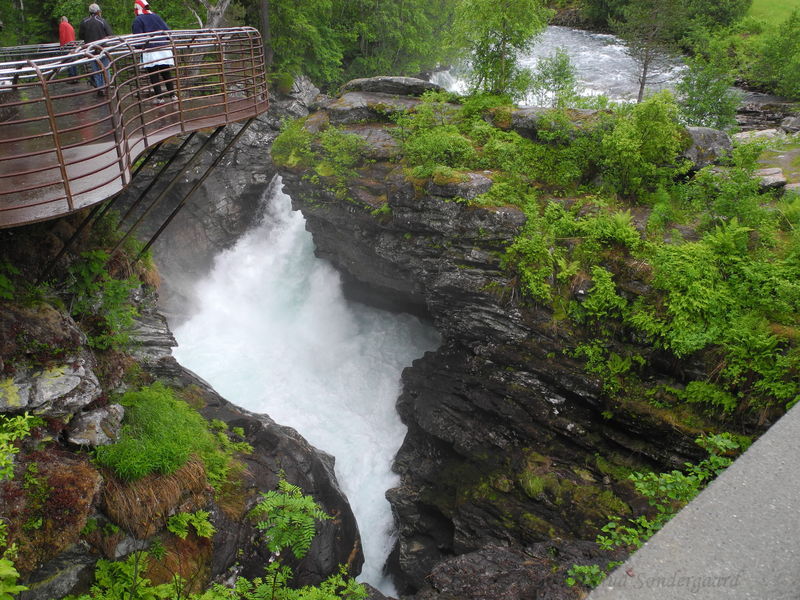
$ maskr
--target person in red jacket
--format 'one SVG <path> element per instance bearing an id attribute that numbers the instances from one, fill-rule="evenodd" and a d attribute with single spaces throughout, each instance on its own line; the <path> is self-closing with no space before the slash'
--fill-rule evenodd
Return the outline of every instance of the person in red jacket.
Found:
<path id="1" fill-rule="evenodd" d="M 66 16 L 62 16 L 59 25 L 59 43 L 62 48 L 66 47 L 65 50 L 68 53 L 72 51 L 75 44 L 75 33 L 74 29 Z M 77 69 L 74 64 L 70 64 L 67 69 L 70 79 L 69 83 L 74 84 L 78 84 L 77 75 Z"/>

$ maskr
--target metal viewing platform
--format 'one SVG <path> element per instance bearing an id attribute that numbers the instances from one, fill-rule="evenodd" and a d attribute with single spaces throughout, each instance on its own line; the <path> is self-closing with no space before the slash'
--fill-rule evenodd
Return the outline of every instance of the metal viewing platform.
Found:
<path id="1" fill-rule="evenodd" d="M 113 37 L 68 51 L 49 45 L 0 49 L 0 74 L 0 229 L 62 216 L 106 200 L 130 184 L 133 167 L 145 150 L 171 137 L 253 118 L 267 110 L 268 100 L 263 47 L 259 33 L 251 27 L 173 31 Z M 164 80 L 160 81 L 160 93 L 156 95 L 143 59 L 154 49 L 171 49 L 175 65 L 169 68 L 170 91 Z M 99 88 L 91 87 L 89 76 L 94 68 L 104 73 L 104 84 Z"/>

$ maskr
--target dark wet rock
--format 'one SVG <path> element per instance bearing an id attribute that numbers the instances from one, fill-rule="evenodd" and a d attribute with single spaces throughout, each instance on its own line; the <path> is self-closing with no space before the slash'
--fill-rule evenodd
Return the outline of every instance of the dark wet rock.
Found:
<path id="1" fill-rule="evenodd" d="M 67 430 L 67 440 L 72 444 L 83 446 L 93 447 L 111 444 L 118 440 L 121 427 L 121 423 L 124 416 L 124 408 L 118 404 L 110 405 L 81 413 L 71 421 Z"/>
<path id="2" fill-rule="evenodd" d="M 244 430 L 245 440 L 253 446 L 253 453 L 239 456 L 246 466 L 244 488 L 239 494 L 244 506 L 239 509 L 242 515 L 255 505 L 258 493 L 275 489 L 282 472 L 288 481 L 301 487 L 304 493 L 312 496 L 333 519 L 322 523 L 307 555 L 301 561 L 289 562 L 295 573 L 296 585 L 313 585 L 337 571 L 340 564 L 348 565 L 353 573 L 360 572 L 363 560 L 357 524 L 347 501 L 336 480 L 333 457 L 313 447 L 293 429 L 279 425 L 267 416 L 255 414 L 235 406 L 221 397 L 205 382 L 170 358 L 164 358 L 148 368 L 160 380 L 188 393 L 206 418 L 223 420 L 230 428 L 239 427 Z M 262 576 L 270 557 L 260 540 L 260 535 L 248 519 L 234 519 L 223 510 L 215 510 L 216 534 L 213 541 L 212 576 L 222 575 L 236 563 L 240 574 L 249 578 Z"/>
<path id="3" fill-rule="evenodd" d="M 482 194 L 487 193 L 493 184 L 492 180 L 488 177 L 479 173 L 468 173 L 465 180 L 458 180 L 450 182 L 441 182 L 431 181 L 426 186 L 426 191 L 431 195 L 446 198 L 454 198 L 466 200 L 471 200 Z"/>
<path id="4" fill-rule="evenodd" d="M 375 92 L 348 92 L 327 105 L 326 110 L 330 123 L 336 125 L 345 125 L 377 120 L 388 122 L 391 115 L 397 114 L 415 107 L 420 101 L 415 98 Z"/>
<path id="5" fill-rule="evenodd" d="M 386 94 L 391 94 L 405 96 L 419 96 L 428 91 L 444 91 L 444 88 L 434 83 L 420 79 L 409 77 L 379 76 L 380 77 L 364 78 L 352 80 L 344 84 L 341 88 L 342 92 L 376 92 Z"/>
<path id="6" fill-rule="evenodd" d="M 41 303 L 34 306 L 26 306 L 6 302 L 0 312 L 0 371 L 4 362 L 36 362 L 76 350 L 86 340 L 85 336 L 69 316 L 47 304 Z"/>
<path id="7" fill-rule="evenodd" d="M 94 579 L 94 569 L 98 557 L 91 554 L 85 543 L 78 543 L 55 559 L 44 565 L 30 576 L 30 580 L 26 584 L 29 590 L 19 593 L 16 597 L 20 600 L 49 600 L 63 598 L 73 593 L 77 590 L 87 590 Z"/>
<path id="8" fill-rule="evenodd" d="M 566 542 L 543 542 L 523 548 L 513 548 L 489 544 L 477 551 L 444 560 L 434 568 L 428 580 L 428 587 L 414 596 L 417 600 L 574 600 L 583 596 L 581 588 L 570 588 L 565 585 L 566 572 L 572 565 L 598 564 L 604 567 L 610 561 L 623 556 L 619 551 L 614 553 L 600 551 L 595 543 L 590 541 Z"/>
<path id="9" fill-rule="evenodd" d="M 681 155 L 690 161 L 695 169 L 699 169 L 715 163 L 729 155 L 733 148 L 730 136 L 723 131 L 706 127 L 687 127 L 686 131 L 691 141 L 691 146 Z"/>
<path id="10" fill-rule="evenodd" d="M 135 320 L 130 335 L 132 342 L 132 354 L 139 360 L 143 362 L 154 362 L 163 357 L 171 355 L 172 348 L 178 345 L 168 325 L 166 318 L 151 307 L 148 309 L 142 310 Z"/>

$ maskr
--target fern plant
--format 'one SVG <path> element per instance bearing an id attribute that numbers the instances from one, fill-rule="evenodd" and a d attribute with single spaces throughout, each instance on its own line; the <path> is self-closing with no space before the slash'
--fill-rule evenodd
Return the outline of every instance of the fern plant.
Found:
<path id="1" fill-rule="evenodd" d="M 281 479 L 278 483 L 278 490 L 272 490 L 261 494 L 261 499 L 250 513 L 250 517 L 257 520 L 256 527 L 263 532 L 266 544 L 271 553 L 278 555 L 285 549 L 291 549 L 297 559 L 305 556 L 316 533 L 316 522 L 332 518 L 319 507 L 311 496 L 303 495 L 300 487 Z"/>

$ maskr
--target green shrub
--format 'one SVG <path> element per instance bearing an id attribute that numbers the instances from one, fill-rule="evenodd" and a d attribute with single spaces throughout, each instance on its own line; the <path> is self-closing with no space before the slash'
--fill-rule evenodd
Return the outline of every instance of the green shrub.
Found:
<path id="1" fill-rule="evenodd" d="M 304 119 L 296 119 L 284 123 L 280 133 L 273 142 L 271 149 L 272 158 L 276 165 L 292 168 L 302 166 L 310 166 L 313 162 L 315 155 L 311 147 L 313 135 L 304 128 Z"/>
<path id="2" fill-rule="evenodd" d="M 203 538 L 211 538 L 216 530 L 209 520 L 210 512 L 199 510 L 193 513 L 181 512 L 174 515 L 169 518 L 167 524 L 167 530 L 183 540 L 188 536 L 190 526 L 194 529 L 197 536 Z"/>
<path id="3" fill-rule="evenodd" d="M 677 159 L 679 154 L 686 146 L 688 141 L 678 119 L 678 108 L 671 94 L 665 91 L 654 95 L 632 108 L 629 117 L 622 116 L 617 119 L 612 131 L 602 138 L 603 179 L 611 189 L 627 197 L 634 198 L 638 195 L 654 189 L 675 177 L 680 170 Z"/>
<path id="4" fill-rule="evenodd" d="M 414 165 L 413 176 L 420 178 L 431 177 L 436 167 L 443 166 L 457 169 L 469 167 L 475 159 L 475 151 L 471 141 L 461 134 L 454 125 L 447 125 L 423 132 L 413 136 L 406 140 L 403 146 L 404 155 L 410 164 Z"/>
<path id="5" fill-rule="evenodd" d="M 110 257 L 104 250 L 93 250 L 81 254 L 81 259 L 70 265 L 68 291 L 73 297 L 71 314 L 82 322 L 88 329 L 89 345 L 102 350 L 124 348 L 130 344 L 130 330 L 138 312 L 131 300 L 132 292 L 142 284 L 136 277 L 117 279 L 110 276 L 106 266 Z"/>
<path id="6" fill-rule="evenodd" d="M 623 520 L 620 516 L 611 516 L 596 538 L 597 545 L 604 550 L 619 548 L 633 551 L 639 548 L 707 485 L 733 462 L 731 455 L 740 449 L 739 443 L 728 433 L 699 437 L 694 441 L 708 452 L 710 456 L 697 464 L 685 463 L 685 471 L 674 470 L 666 473 L 634 472 L 629 477 L 638 493 L 645 497 L 656 513 L 651 517 L 644 515 Z M 567 584 L 571 586 L 580 583 L 595 587 L 606 577 L 607 571 L 621 563 L 609 563 L 604 570 L 597 565 L 573 566 L 568 572 Z"/>
<path id="7" fill-rule="evenodd" d="M 211 432 L 205 419 L 187 404 L 177 398 L 172 390 L 159 383 L 155 383 L 138 391 L 130 391 L 124 394 L 119 402 L 126 408 L 120 440 L 113 445 L 98 447 L 94 454 L 99 464 L 110 469 L 122 480 L 132 481 L 152 473 L 165 474 L 173 473 L 187 462 L 191 455 L 196 455 L 203 460 L 210 483 L 217 488 L 226 480 L 231 454 L 221 448 L 218 437 Z"/>

